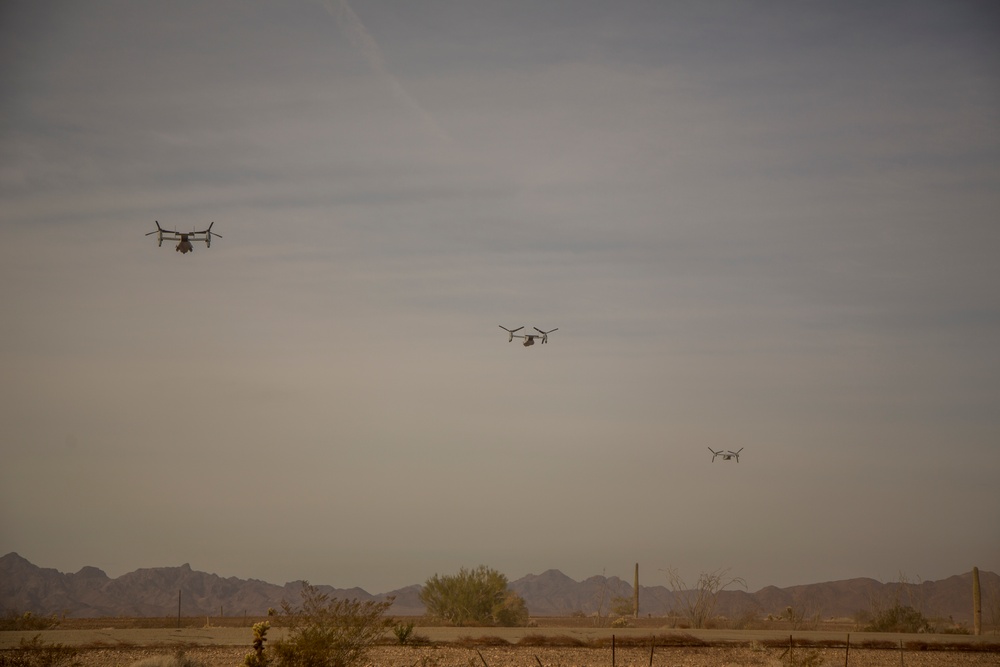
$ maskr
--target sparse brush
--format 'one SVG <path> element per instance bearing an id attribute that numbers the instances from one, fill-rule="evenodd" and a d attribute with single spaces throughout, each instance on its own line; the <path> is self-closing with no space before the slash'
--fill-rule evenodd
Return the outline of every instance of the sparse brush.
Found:
<path id="1" fill-rule="evenodd" d="M 397 639 L 399 644 L 403 645 L 407 643 L 414 629 L 414 622 L 408 622 L 406 623 L 396 623 L 393 627 L 393 632 Z"/>
<path id="2" fill-rule="evenodd" d="M 41 640 L 40 635 L 35 635 L 31 640 L 21 638 L 17 651 L 6 651 L 0 652 L 0 667 L 73 667 L 80 664 L 77 658 L 78 650 L 56 643 L 48 644 Z"/>
<path id="3" fill-rule="evenodd" d="M 302 608 L 294 608 L 287 603 L 282 603 L 283 615 L 290 623 L 287 637 L 272 644 L 271 655 L 279 667 L 312 667 L 326 665 L 346 667 L 363 663 L 369 650 L 381 641 L 391 622 L 384 615 L 393 602 L 392 597 L 382 601 L 341 600 L 331 597 L 305 582 L 302 589 Z"/>
<path id="4" fill-rule="evenodd" d="M 818 650 L 814 650 L 801 651 L 787 654 L 781 663 L 790 667 L 819 667 L 824 664 L 822 656 Z"/>
<path id="5" fill-rule="evenodd" d="M 479 636 L 475 637 L 469 636 L 461 636 L 456 640 L 455 645 L 470 648 L 481 646 L 490 646 L 494 647 L 501 646 L 509 646 L 510 642 L 502 637 L 496 636 Z"/>
<path id="6" fill-rule="evenodd" d="M 54 614 L 49 616 L 42 616 L 36 615 L 29 611 L 22 614 L 14 610 L 6 612 L 0 620 L 0 630 L 5 631 L 22 631 L 43 630 L 50 629 L 58 624 L 59 620 Z"/>
<path id="7" fill-rule="evenodd" d="M 178 651 L 172 655 L 160 655 L 144 658 L 131 664 L 130 667 L 205 667 L 204 663 L 186 654 L 182 651 Z"/>
<path id="8" fill-rule="evenodd" d="M 872 632 L 920 633 L 930 631 L 930 623 L 921 613 L 912 607 L 897 603 L 892 606 L 877 613 L 869 625 L 865 627 L 865 631 Z"/>
<path id="9" fill-rule="evenodd" d="M 560 647 L 581 647 L 586 646 L 586 642 L 580 638 L 567 635 L 558 635 L 530 634 L 524 636 L 517 642 L 519 646 L 537 646 Z"/>

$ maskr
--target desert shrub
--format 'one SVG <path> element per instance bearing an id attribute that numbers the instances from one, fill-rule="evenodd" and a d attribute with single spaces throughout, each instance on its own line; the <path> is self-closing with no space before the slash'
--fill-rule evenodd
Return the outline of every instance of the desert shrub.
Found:
<path id="1" fill-rule="evenodd" d="M 818 614 L 809 615 L 803 608 L 796 609 L 791 606 L 787 606 L 784 612 L 776 620 L 780 620 L 787 621 L 789 627 L 793 630 L 814 630 L 819 625 L 820 619 Z"/>
<path id="2" fill-rule="evenodd" d="M 414 626 L 414 622 L 409 622 L 405 623 L 396 623 L 393 627 L 393 632 L 398 641 L 401 645 L 406 644 L 413 630 Z"/>
<path id="3" fill-rule="evenodd" d="M 394 600 L 376 601 L 340 600 L 320 592 L 305 582 L 301 591 L 302 607 L 294 608 L 286 602 L 282 602 L 282 613 L 289 623 L 287 637 L 272 644 L 272 657 L 279 667 L 348 667 L 363 663 L 370 649 L 380 641 L 391 622 L 384 615 Z"/>
<path id="4" fill-rule="evenodd" d="M 455 645 L 468 648 L 483 647 L 498 647 L 509 646 L 510 642 L 504 638 L 496 636 L 461 636 L 455 641 Z"/>
<path id="5" fill-rule="evenodd" d="M 524 625 L 528 619 L 527 608 L 523 598 L 508 589 L 507 578 L 501 573 L 481 565 L 473 570 L 461 569 L 456 576 L 440 576 L 436 574 L 426 581 L 418 596 L 425 606 L 429 615 L 457 626 L 476 625 L 498 625 L 509 626 Z"/>
<path id="6" fill-rule="evenodd" d="M 715 607 L 720 593 L 730 586 L 737 585 L 745 589 L 747 584 L 742 577 L 730 577 L 728 568 L 714 571 L 701 573 L 694 587 L 689 587 L 674 568 L 667 568 L 667 575 L 679 612 L 690 622 L 690 626 L 696 629 L 709 627 L 714 624 L 713 620 Z"/>
<path id="7" fill-rule="evenodd" d="M 921 613 L 912 607 L 897 603 L 874 614 L 870 622 L 864 629 L 869 632 L 881 632 L 910 633 L 927 632 L 931 630 L 929 622 Z"/>
<path id="8" fill-rule="evenodd" d="M 707 646 L 708 644 L 703 640 L 686 633 L 673 633 L 669 634 L 660 634 L 653 637 L 652 640 L 657 647 L 670 646 Z"/>
<path id="9" fill-rule="evenodd" d="M 612 597 L 611 602 L 611 612 L 613 616 L 620 617 L 633 616 L 634 612 L 634 598 L 622 595 Z"/>
<path id="10" fill-rule="evenodd" d="M 782 664 L 791 667 L 819 667 L 825 664 L 821 653 L 816 648 L 803 651 L 790 651 L 782 656 Z"/>
<path id="11" fill-rule="evenodd" d="M 494 611 L 493 619 L 497 626 L 510 627 L 524 626 L 528 623 L 529 613 L 525 601 L 520 595 L 508 590 L 502 602 Z"/>
<path id="12" fill-rule="evenodd" d="M 968 627 L 961 623 L 948 623 L 950 624 L 935 627 L 933 631 L 939 634 L 962 635 L 970 635 L 974 633 Z"/>
<path id="13" fill-rule="evenodd" d="M 161 655 L 148 657 L 135 662 L 131 663 L 130 667 L 204 667 L 204 663 L 185 654 L 182 649 L 171 655 Z"/>
<path id="14" fill-rule="evenodd" d="M 5 613 L 0 620 L 0 630 L 5 631 L 23 631 L 42 630 L 49 629 L 58 624 L 58 619 L 54 614 L 50 616 L 38 616 L 29 611 L 22 613 L 12 610 Z"/>
<path id="15" fill-rule="evenodd" d="M 742 609 L 731 619 L 729 624 L 732 629 L 747 630 L 759 628 L 761 626 L 757 609 L 750 607 L 746 607 Z"/>
<path id="16" fill-rule="evenodd" d="M 586 646 L 586 642 L 580 638 L 567 635 L 558 635 L 530 634 L 524 636 L 517 642 L 519 646 L 537 646 L 560 647 L 581 647 Z"/>
<path id="17" fill-rule="evenodd" d="M 77 658 L 78 650 L 56 643 L 48 644 L 41 640 L 40 635 L 36 635 L 30 640 L 22 638 L 19 643 L 18 650 L 0 652 L 0 667 L 72 667 L 80 664 Z"/>

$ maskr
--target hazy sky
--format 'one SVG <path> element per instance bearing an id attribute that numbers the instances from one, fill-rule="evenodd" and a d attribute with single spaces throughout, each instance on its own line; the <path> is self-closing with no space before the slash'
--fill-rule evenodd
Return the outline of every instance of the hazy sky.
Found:
<path id="1" fill-rule="evenodd" d="M 279 584 L 298 579 L 379 593 L 484 563 L 514 579 L 556 567 L 577 580 L 601 573 L 629 578 L 637 561 L 644 585 L 665 584 L 668 566 L 694 581 L 699 572 L 727 568 L 754 589 L 857 577 L 928 580 L 1000 564 L 1000 9 L 994 2 L 537 2 L 338 0 L 323 2 L 6 2 L 0 7 L 0 549 L 69 573 L 91 564 L 117 576 L 137 568 L 174 565 Z M 214 224 L 222 238 L 185 256 L 145 235 L 155 222 L 186 231 Z M 500 325 L 559 329 L 545 346 L 509 343 Z M 712 462 L 709 449 L 743 449 L 740 462 Z"/>

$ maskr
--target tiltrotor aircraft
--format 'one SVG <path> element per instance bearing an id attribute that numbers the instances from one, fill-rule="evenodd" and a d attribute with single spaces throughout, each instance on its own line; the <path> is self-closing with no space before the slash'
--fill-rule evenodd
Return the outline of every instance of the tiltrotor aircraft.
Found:
<path id="1" fill-rule="evenodd" d="M 520 335 L 516 333 L 525 327 L 522 326 L 512 330 L 499 325 L 503 329 L 509 333 L 508 343 L 512 341 L 514 337 L 523 338 L 523 346 L 527 347 L 534 344 L 536 338 L 540 338 L 540 343 L 544 344 L 548 342 L 548 335 L 553 332 L 558 330 L 558 327 L 548 331 L 543 331 L 537 327 L 533 327 L 539 334 L 526 334 Z"/>
<path id="2" fill-rule="evenodd" d="M 173 241 L 178 241 L 175 250 L 184 254 L 194 251 L 192 241 L 204 241 L 210 249 L 211 239 L 213 236 L 223 238 L 219 234 L 212 232 L 213 221 L 206 230 L 187 232 L 179 232 L 171 230 L 166 230 L 160 227 L 157 220 L 156 225 L 157 229 L 146 234 L 146 236 L 154 234 L 158 234 L 158 247 L 161 247 L 164 240 Z"/>
<path id="3" fill-rule="evenodd" d="M 721 456 L 723 461 L 727 461 L 735 459 L 738 464 L 739 461 L 739 455 L 743 448 L 741 448 L 735 452 L 731 451 L 723 451 L 725 450 L 716 451 L 712 450 L 709 446 L 709 451 L 713 453 L 712 461 L 714 462 L 717 456 Z"/>

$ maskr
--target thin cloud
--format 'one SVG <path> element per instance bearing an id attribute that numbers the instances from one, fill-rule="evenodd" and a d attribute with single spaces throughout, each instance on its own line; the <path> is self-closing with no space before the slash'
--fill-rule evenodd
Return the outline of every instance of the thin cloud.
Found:
<path id="1" fill-rule="evenodd" d="M 324 0 L 321 4 L 336 21 L 339 28 L 354 46 L 359 50 L 374 72 L 389 88 L 394 97 L 418 117 L 425 131 L 448 144 L 455 144 L 454 140 L 418 102 L 407 92 L 399 81 L 388 69 L 380 47 L 346 0 L 335 2 L 331 0 Z"/>

